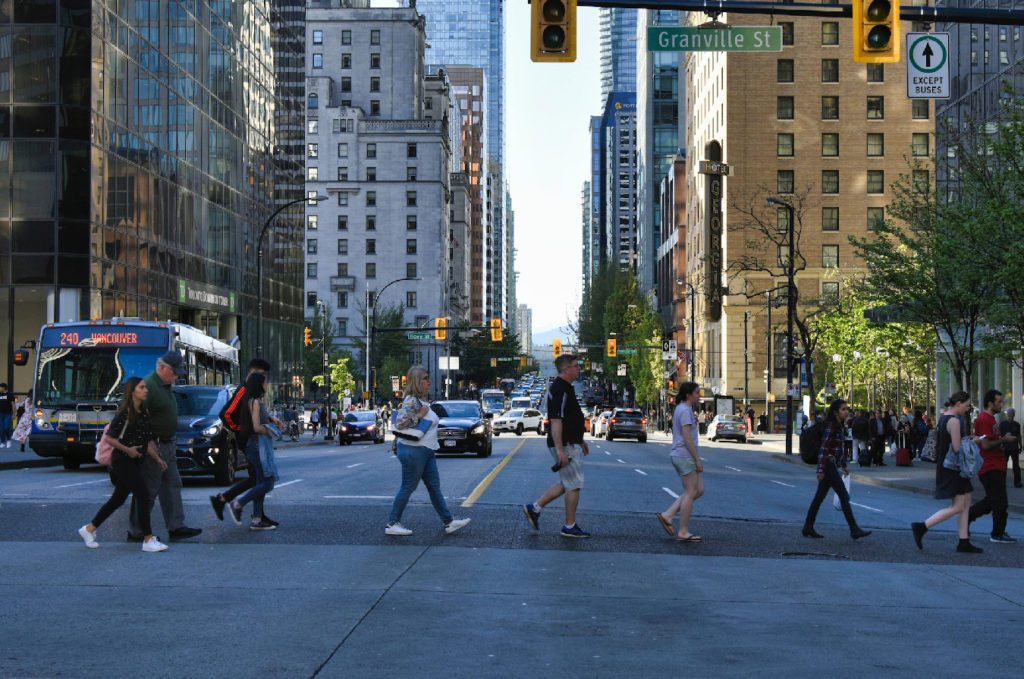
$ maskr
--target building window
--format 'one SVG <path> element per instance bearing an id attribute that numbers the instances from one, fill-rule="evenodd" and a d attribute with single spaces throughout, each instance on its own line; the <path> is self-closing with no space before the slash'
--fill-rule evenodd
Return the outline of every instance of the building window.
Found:
<path id="1" fill-rule="evenodd" d="M 319 45 L 323 43 L 323 30 L 314 30 L 312 33 L 312 44 Z"/>
<path id="2" fill-rule="evenodd" d="M 341 53 L 341 69 L 351 69 L 351 53 Z"/>
<path id="3" fill-rule="evenodd" d="M 829 157 L 834 157 L 839 155 L 839 133 L 822 133 L 822 156 Z"/>
<path id="4" fill-rule="evenodd" d="M 777 96 L 777 118 L 781 120 L 792 120 L 794 117 L 794 98 L 791 96 Z"/>
<path id="5" fill-rule="evenodd" d="M 380 45 L 381 32 L 377 29 L 370 30 L 370 45 Z"/>
<path id="6" fill-rule="evenodd" d="M 307 215 L 307 229 L 312 230 L 317 230 L 318 226 L 318 215 L 312 214 Z"/>
<path id="7" fill-rule="evenodd" d="M 318 181 L 318 167 L 311 166 L 307 168 L 307 181 Z"/>
<path id="8" fill-rule="evenodd" d="M 338 239 L 337 244 L 337 253 L 340 255 L 348 255 L 348 238 L 344 239 Z"/>
<path id="9" fill-rule="evenodd" d="M 925 99 L 916 99 L 912 101 L 912 118 L 916 120 L 929 119 L 929 100 Z"/>
<path id="10" fill-rule="evenodd" d="M 351 77 L 341 77 L 341 86 L 340 88 L 341 92 L 351 92 Z"/>
<path id="11" fill-rule="evenodd" d="M 366 191 L 366 206 L 371 207 L 376 206 L 376 191 Z"/>
<path id="12" fill-rule="evenodd" d="M 839 33 L 838 22 L 826 21 L 822 22 L 821 31 L 821 45 L 839 45 Z"/>
<path id="13" fill-rule="evenodd" d="M 307 134 L 318 134 L 318 119 L 312 119 L 307 122 Z"/>
<path id="14" fill-rule="evenodd" d="M 337 215 L 337 230 L 348 230 L 348 215 Z"/>
<path id="15" fill-rule="evenodd" d="M 822 245 L 822 268 L 838 268 L 839 264 L 839 245 Z"/>
<path id="16" fill-rule="evenodd" d="M 307 154 L 309 158 L 318 158 L 318 143 L 307 143 Z"/>
<path id="17" fill-rule="evenodd" d="M 406 277 L 411 278 L 415 278 L 417 275 L 417 263 L 411 262 L 406 264 Z"/>
<path id="18" fill-rule="evenodd" d="M 412 308 L 416 308 L 416 292 L 408 291 L 406 294 L 406 307 Z"/>
<path id="19" fill-rule="evenodd" d="M 866 70 L 867 78 L 867 82 L 872 83 L 884 83 L 884 63 L 869 63 Z"/>
<path id="20" fill-rule="evenodd" d="M 348 192 L 338 192 L 338 206 L 345 207 L 349 205 Z"/>
<path id="21" fill-rule="evenodd" d="M 313 279 L 317 278 L 317 263 L 307 263 L 307 278 Z"/>
<path id="22" fill-rule="evenodd" d="M 313 238 L 309 238 L 311 239 L 307 239 L 307 254 L 313 255 L 317 254 L 317 239 Z"/>
<path id="23" fill-rule="evenodd" d="M 912 175 L 912 181 L 914 192 L 920 194 L 926 194 L 930 189 L 929 174 L 928 170 L 913 170 Z"/>
<path id="24" fill-rule="evenodd" d="M 822 59 L 821 64 L 822 82 L 839 82 L 839 63 L 838 59 Z"/>
<path id="25" fill-rule="evenodd" d="M 884 225 L 884 207 L 867 207 L 867 221 L 866 226 L 869 231 L 878 229 L 880 225 Z"/>
<path id="26" fill-rule="evenodd" d="M 323 55 L 319 53 L 312 53 L 312 69 L 322 69 L 323 65 Z"/>
<path id="27" fill-rule="evenodd" d="M 776 207 L 777 229 L 780 232 L 787 232 L 789 228 L 789 209 L 782 207 Z"/>
<path id="28" fill-rule="evenodd" d="M 370 79 L 369 92 L 380 92 L 380 85 L 381 81 L 380 77 L 371 77 Z"/>
<path id="29" fill-rule="evenodd" d="M 406 191 L 406 201 L 407 206 L 412 207 L 417 205 L 417 191 Z"/>
<path id="30" fill-rule="evenodd" d="M 777 82 L 782 83 L 794 83 L 794 61 L 791 59 L 779 59 L 777 62 Z"/>
<path id="31" fill-rule="evenodd" d="M 365 274 L 366 278 L 371 279 L 376 278 L 376 264 L 373 262 L 366 262 L 365 267 Z"/>
<path id="32" fill-rule="evenodd" d="M 318 203 L 317 199 L 318 195 L 316 191 L 307 191 L 307 205 L 315 207 Z"/>
<path id="33" fill-rule="evenodd" d="M 822 207 L 822 231 L 839 231 L 839 207 Z"/>
<path id="34" fill-rule="evenodd" d="M 337 291 L 337 300 L 336 307 L 340 309 L 348 307 L 348 291 Z"/>
<path id="35" fill-rule="evenodd" d="M 376 181 L 376 167 L 366 167 L 366 181 L 371 182 Z"/>
<path id="36" fill-rule="evenodd" d="M 417 229 L 417 215 L 407 215 L 407 231 L 413 231 Z"/>
<path id="37" fill-rule="evenodd" d="M 337 262 L 337 276 L 348 276 L 348 262 Z"/>
<path id="38" fill-rule="evenodd" d="M 821 99 L 821 116 L 823 120 L 834 120 L 839 119 L 839 96 L 823 96 Z"/>
<path id="39" fill-rule="evenodd" d="M 869 194 L 880 194 L 884 193 L 884 170 L 868 170 L 867 175 L 866 192 Z"/>
<path id="40" fill-rule="evenodd" d="M 913 133 L 911 147 L 913 157 L 914 156 L 920 157 L 927 156 L 929 152 L 929 137 L 928 133 Z"/>
<path id="41" fill-rule="evenodd" d="M 407 181 L 411 181 L 413 182 L 417 180 L 417 168 L 413 167 L 407 167 Z"/>
<path id="42" fill-rule="evenodd" d="M 880 133 L 867 133 L 867 157 L 879 157 L 884 156 L 884 134 Z"/>
<path id="43" fill-rule="evenodd" d="M 348 181 L 348 170 L 347 166 L 341 166 L 337 168 L 337 181 Z"/>
<path id="44" fill-rule="evenodd" d="M 417 254 L 417 239 L 407 239 L 406 244 L 407 242 L 406 253 L 409 254 Z"/>
<path id="45" fill-rule="evenodd" d="M 839 170 L 823 170 L 822 173 L 821 185 L 823 194 L 839 194 Z"/>
<path id="46" fill-rule="evenodd" d="M 352 40 L 351 30 L 342 30 L 341 43 L 343 45 L 352 45 Z"/>
<path id="47" fill-rule="evenodd" d="M 366 239 L 365 244 L 365 254 L 369 255 L 376 254 L 376 246 L 375 248 L 376 240 L 374 239 Z"/>
<path id="48" fill-rule="evenodd" d="M 777 192 L 785 194 L 793 193 L 794 189 L 794 170 L 777 170 Z"/>
<path id="49" fill-rule="evenodd" d="M 348 318 L 336 318 L 336 337 L 344 337 L 348 336 L 347 330 Z"/>
<path id="50" fill-rule="evenodd" d="M 318 109 L 318 94 L 314 93 L 310 93 L 308 97 L 308 108 L 313 109 Z"/>
<path id="51" fill-rule="evenodd" d="M 338 143 L 337 148 L 337 154 L 339 158 L 347 158 L 349 151 L 349 147 L 348 143 Z"/>
<path id="52" fill-rule="evenodd" d="M 822 282 L 822 304 L 836 304 L 839 300 L 839 282 L 833 281 Z"/>
<path id="53" fill-rule="evenodd" d="M 307 292 L 306 305 L 308 307 L 312 307 L 316 305 L 317 301 L 317 292 Z"/>
<path id="54" fill-rule="evenodd" d="M 380 100 L 371 100 L 370 105 L 370 115 L 380 115 Z"/>
<path id="55" fill-rule="evenodd" d="M 867 119 L 878 120 L 884 119 L 884 97 L 880 96 L 867 96 Z"/>
<path id="56" fill-rule="evenodd" d="M 380 53 L 370 53 L 370 69 L 380 69 Z"/>
<path id="57" fill-rule="evenodd" d="M 367 215 L 366 218 L 365 227 L 367 231 L 376 231 L 376 215 Z"/>
<path id="58" fill-rule="evenodd" d="M 377 147 L 376 143 L 368 143 L 366 146 L 365 158 L 370 159 L 375 159 L 377 156 Z"/>
<path id="59" fill-rule="evenodd" d="M 794 43 L 794 26 L 793 22 L 779 22 L 778 24 L 782 29 L 782 44 L 785 46 L 792 46 Z"/>
<path id="60" fill-rule="evenodd" d="M 407 143 L 407 158 L 417 158 L 417 143 Z"/>
<path id="61" fill-rule="evenodd" d="M 790 260 L 789 253 L 790 251 L 788 245 L 778 245 L 778 266 L 784 268 L 788 267 Z"/>
<path id="62" fill-rule="evenodd" d="M 781 157 L 792 157 L 794 154 L 794 135 L 791 133 L 779 133 L 777 136 L 777 155 Z"/>

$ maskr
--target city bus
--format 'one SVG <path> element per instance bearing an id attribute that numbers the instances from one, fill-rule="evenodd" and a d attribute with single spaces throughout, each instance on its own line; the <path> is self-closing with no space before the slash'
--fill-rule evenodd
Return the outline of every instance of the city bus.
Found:
<path id="1" fill-rule="evenodd" d="M 93 460 L 96 443 L 104 426 L 110 421 L 123 395 L 125 381 L 132 376 L 144 377 L 155 369 L 157 359 L 170 350 L 181 352 L 188 372 L 178 383 L 205 385 L 235 384 L 238 379 L 238 351 L 236 347 L 214 338 L 189 325 L 175 322 L 144 321 L 137 318 L 120 317 L 115 319 L 45 324 L 41 329 L 37 343 L 32 400 L 34 411 L 28 445 L 39 457 L 61 457 L 65 469 L 77 469 L 81 463 Z"/>
<path id="2" fill-rule="evenodd" d="M 505 410 L 505 393 L 500 389 L 482 389 L 479 395 L 481 407 L 485 413 L 491 413 L 496 416 Z"/>

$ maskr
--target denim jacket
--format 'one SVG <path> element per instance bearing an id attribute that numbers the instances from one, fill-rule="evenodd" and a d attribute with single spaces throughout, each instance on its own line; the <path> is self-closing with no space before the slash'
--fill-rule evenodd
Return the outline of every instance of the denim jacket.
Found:
<path id="1" fill-rule="evenodd" d="M 258 435 L 258 440 L 260 456 L 260 463 L 262 467 L 264 476 L 269 477 L 273 477 L 279 481 L 279 477 L 274 455 L 273 436 L 280 437 L 280 432 L 275 425 L 268 423 L 264 425 L 271 433 L 271 435 L 262 434 Z"/>

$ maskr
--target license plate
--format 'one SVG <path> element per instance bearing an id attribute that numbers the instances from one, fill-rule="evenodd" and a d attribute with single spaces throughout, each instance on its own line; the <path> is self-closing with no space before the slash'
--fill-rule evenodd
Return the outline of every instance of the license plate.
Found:
<path id="1" fill-rule="evenodd" d="M 68 412 L 63 411 L 58 413 L 58 422 L 73 422 L 77 421 L 76 413 L 72 411 Z"/>
<path id="2" fill-rule="evenodd" d="M 457 442 L 458 441 L 452 440 L 446 440 L 443 442 L 445 446 L 450 447 L 455 447 Z"/>

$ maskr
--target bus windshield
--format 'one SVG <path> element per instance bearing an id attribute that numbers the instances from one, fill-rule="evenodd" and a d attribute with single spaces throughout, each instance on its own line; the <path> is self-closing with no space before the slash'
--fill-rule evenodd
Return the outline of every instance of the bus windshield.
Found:
<path id="1" fill-rule="evenodd" d="M 91 347 L 65 347 L 42 349 L 38 359 L 38 371 L 34 394 L 36 405 L 55 407 L 85 402 L 118 402 L 123 397 L 123 383 L 132 376 L 144 377 L 155 369 L 156 361 L 166 350 L 155 348 Z"/>

